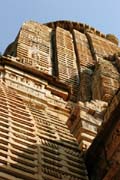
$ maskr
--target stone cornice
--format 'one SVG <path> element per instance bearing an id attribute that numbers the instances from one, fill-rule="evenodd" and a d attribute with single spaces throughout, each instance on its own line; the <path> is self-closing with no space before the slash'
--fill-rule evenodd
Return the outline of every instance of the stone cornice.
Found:
<path id="1" fill-rule="evenodd" d="M 66 100 L 69 99 L 70 94 L 71 92 L 71 88 L 67 85 L 59 81 L 58 78 L 55 77 L 45 73 L 33 68 L 34 67 L 28 66 L 25 64 L 23 64 L 19 62 L 19 58 L 13 57 L 7 56 L 9 57 L 2 56 L 0 59 L 0 64 L 4 66 L 5 65 L 7 65 L 18 69 L 19 70 L 23 71 L 29 74 L 31 74 L 36 77 L 40 78 L 47 81 L 48 83 L 49 88 L 48 86 L 48 88 L 52 90 L 53 89 L 55 88 L 50 88 L 52 84 L 53 87 L 55 87 L 59 89 L 59 92 L 54 90 L 53 94 L 57 95 L 61 97 Z"/>

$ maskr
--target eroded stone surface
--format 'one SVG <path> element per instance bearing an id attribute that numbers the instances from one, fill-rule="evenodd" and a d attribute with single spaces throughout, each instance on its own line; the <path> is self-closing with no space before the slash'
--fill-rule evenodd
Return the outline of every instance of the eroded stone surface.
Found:
<path id="1" fill-rule="evenodd" d="M 88 179 L 87 173 L 82 154 L 89 149 L 87 155 L 87 161 L 88 169 L 93 166 L 90 175 L 93 179 L 98 178 L 101 180 L 118 178 L 120 169 L 119 164 L 119 110 L 120 95 L 119 91 L 120 79 L 120 62 L 119 53 L 120 49 L 116 44 L 109 41 L 104 34 L 85 24 L 66 21 L 62 21 L 50 23 L 44 25 L 30 21 L 23 24 L 18 35 L 13 43 L 9 45 L 4 54 L 0 59 L 1 94 L 0 93 L 1 105 L 1 120 L 0 118 L 1 127 L 0 131 L 1 135 L 1 156 L 2 170 L 0 178 L 5 178 L 9 180 L 25 179 L 52 180 L 83 180 Z M 93 141 L 92 146 L 89 147 Z"/>

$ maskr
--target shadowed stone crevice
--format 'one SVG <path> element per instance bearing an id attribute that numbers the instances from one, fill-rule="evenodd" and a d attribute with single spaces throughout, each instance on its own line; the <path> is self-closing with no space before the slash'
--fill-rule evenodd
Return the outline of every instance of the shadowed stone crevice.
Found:
<path id="1" fill-rule="evenodd" d="M 0 180 L 86 180 L 91 179 L 108 180 L 119 179 L 120 165 L 120 153 L 119 120 L 120 110 L 120 93 L 119 89 L 120 85 L 120 49 L 115 38 L 111 35 L 107 36 L 86 24 L 67 21 L 60 21 L 48 23 L 44 25 L 33 21 L 28 21 L 23 24 L 14 42 L 6 48 L 4 55 L 0 57 L 0 150 Z M 87 169 L 86 167 L 84 158 L 86 158 Z"/>
<path id="2" fill-rule="evenodd" d="M 51 35 L 51 39 L 52 49 L 51 48 L 52 54 L 52 59 L 51 57 L 52 63 L 52 72 L 53 76 L 58 77 L 58 73 L 59 75 L 58 70 L 58 65 L 57 58 L 56 45 L 56 32 L 57 31 L 53 30 Z"/>

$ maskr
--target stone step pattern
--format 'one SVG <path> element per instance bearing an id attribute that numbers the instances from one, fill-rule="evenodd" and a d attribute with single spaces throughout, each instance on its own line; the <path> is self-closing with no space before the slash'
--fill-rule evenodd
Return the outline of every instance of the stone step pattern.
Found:
<path id="1" fill-rule="evenodd" d="M 97 133 L 97 130 L 103 119 L 104 114 L 107 107 L 112 100 L 114 94 L 118 91 L 119 87 L 119 58 L 113 59 L 111 60 L 109 56 L 113 56 L 115 52 L 116 53 L 120 51 L 120 48 L 115 44 L 107 40 L 106 37 L 99 32 L 93 29 L 78 23 L 67 22 L 57 23 L 51 23 L 48 28 L 47 25 L 41 25 L 38 23 L 31 21 L 25 23 L 22 27 L 13 45 L 14 53 L 8 48 L 5 55 L 11 55 L 16 53 L 14 60 L 18 61 L 26 67 L 30 66 L 38 69 L 40 73 L 46 73 L 53 76 L 61 82 L 70 86 L 71 90 L 70 101 L 68 101 L 68 107 L 71 103 L 71 113 L 70 118 L 68 115 L 68 124 L 71 131 L 78 141 L 81 149 L 87 149 L 91 143 L 94 137 Z M 44 100 L 47 93 L 43 92 L 46 88 L 41 89 L 43 93 L 35 92 L 34 88 L 31 88 L 33 84 L 26 83 L 26 84 L 19 81 L 19 86 L 17 83 L 17 78 L 14 82 L 15 88 L 22 92 L 23 87 L 27 86 L 27 88 L 24 88 L 24 93 L 31 96 L 32 94 L 35 98 L 43 96 L 42 100 Z M 57 97 L 50 95 L 51 101 L 52 103 L 54 98 L 56 102 Z M 38 61 L 37 58 L 37 53 L 43 58 Z M 77 104 L 79 108 L 78 114 L 75 114 Z M 13 82 L 12 75 L 9 79 L 9 81 Z M 35 56 L 32 57 L 32 52 L 35 52 Z M 46 58 L 45 62 L 44 60 L 43 54 L 44 54 Z M 42 65 L 36 67 L 36 63 Z M 33 61 L 29 63 L 28 60 L 32 60 Z M 23 48 L 22 52 L 20 48 Z M 29 92 L 29 86 L 31 92 Z M 53 94 L 51 92 L 47 94 Z M 47 87 L 46 83 L 44 86 Z M 53 105 L 51 102 L 51 107 Z M 40 68 L 45 67 L 42 69 Z"/>
<path id="2" fill-rule="evenodd" d="M 37 153 L 36 140 L 35 135 L 34 124 L 29 114 L 26 110 L 26 108 L 20 97 L 16 95 L 16 93 L 4 85 L 0 83 L 0 102 L 1 106 L 0 111 L 0 177 L 3 178 L 11 180 L 23 179 L 27 179 L 36 180 L 37 178 Z"/>
<path id="3" fill-rule="evenodd" d="M 48 177 L 52 179 L 65 179 L 69 178 L 78 179 L 85 179 L 87 178 L 87 174 L 84 163 L 77 144 L 75 139 L 68 129 L 66 124 L 65 117 L 62 120 L 62 115 L 59 111 L 55 113 L 52 108 L 48 110 L 46 109 L 43 110 L 30 105 L 30 110 L 32 115 L 35 120 L 36 124 L 37 135 L 39 139 L 39 146 L 41 153 L 41 160 L 43 177 L 46 178 Z"/>
<path id="4" fill-rule="evenodd" d="M 67 84 L 71 87 L 71 97 L 73 101 L 79 100 L 82 101 L 89 101 L 95 98 L 92 95 L 93 91 L 97 91 L 97 88 L 91 89 L 93 78 L 94 80 L 94 69 L 98 66 L 100 58 L 105 58 L 112 55 L 117 52 L 119 52 L 119 47 L 115 44 L 106 39 L 100 32 L 90 29 L 91 32 L 87 32 L 87 30 L 82 32 L 80 27 L 85 28 L 90 28 L 87 26 L 82 26 L 78 24 L 72 23 L 67 24 L 57 23 L 54 28 L 54 23 L 51 23 L 51 28 L 32 21 L 28 22 L 24 23 L 16 39 L 17 47 L 13 47 L 16 52 L 12 53 L 15 54 L 20 62 L 30 66 L 36 68 L 42 72 L 52 75 L 54 75 L 61 81 Z M 96 97 L 101 100 L 106 99 L 101 96 L 100 98 Z M 111 97 L 109 98 L 105 100 L 110 102 Z M 104 78 L 106 83 L 106 77 L 102 77 L 104 83 Z M 114 91 L 114 87 L 112 87 L 110 91 Z M 65 26 L 68 26 L 68 29 L 65 29 Z M 52 73 L 57 71 L 56 75 Z M 102 82 L 102 84 L 104 90 L 104 86 Z M 100 81 L 100 78 L 97 79 Z M 109 59 L 106 60 L 109 61 Z"/>
<path id="5" fill-rule="evenodd" d="M 75 139 L 68 129 L 67 127 L 65 118 L 68 119 L 63 114 L 63 112 L 58 111 L 57 113 L 54 109 L 48 106 L 45 110 L 46 104 L 36 104 L 34 100 L 32 102 L 24 102 L 22 98 L 18 95 L 16 91 L 9 88 L 5 84 L 0 83 L 0 101 L 1 105 L 0 110 L 0 156 L 1 171 L 0 176 L 1 179 L 14 180 L 20 179 L 21 180 L 29 180 L 27 179 L 36 180 L 44 180 L 48 179 L 53 180 L 65 180 L 71 178 L 75 180 L 86 180 L 88 179 L 83 157 L 78 147 L 78 145 Z"/>
<path id="6" fill-rule="evenodd" d="M 23 24 L 23 25 L 20 32 L 18 36 L 16 57 L 17 56 L 21 59 L 19 61 L 30 66 L 32 66 L 37 69 L 44 73 L 51 74 L 52 72 L 51 52 L 51 28 L 46 27 L 48 26 L 41 25 L 37 23 L 36 23 L 31 22 Z"/>
<path id="7" fill-rule="evenodd" d="M 94 100 L 96 101 L 86 102 L 80 102 L 75 106 L 74 107 L 68 120 L 67 123 L 68 126 L 71 131 L 71 132 L 77 140 L 79 144 L 79 148 L 84 151 L 85 151 L 88 149 L 96 135 L 97 135 L 99 128 L 100 127 L 103 120 L 104 114 L 108 105 L 108 103 L 98 100 Z"/>

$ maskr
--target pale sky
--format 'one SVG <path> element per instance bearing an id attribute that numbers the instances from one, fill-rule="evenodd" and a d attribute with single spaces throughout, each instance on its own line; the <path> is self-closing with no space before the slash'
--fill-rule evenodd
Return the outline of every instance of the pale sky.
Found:
<path id="1" fill-rule="evenodd" d="M 0 23 L 1 21 L 0 30 L 0 52 L 2 52 L 3 53 L 8 44 L 10 44 L 15 38 L 20 28 L 23 23 L 24 22 L 31 19 L 41 23 L 44 23 L 52 21 L 61 20 L 70 20 L 88 24 L 88 25 L 92 26 L 106 34 L 110 33 L 115 34 L 120 40 L 120 20 L 119 22 L 120 14 L 120 0 L 1 0 L 0 17 Z"/>

